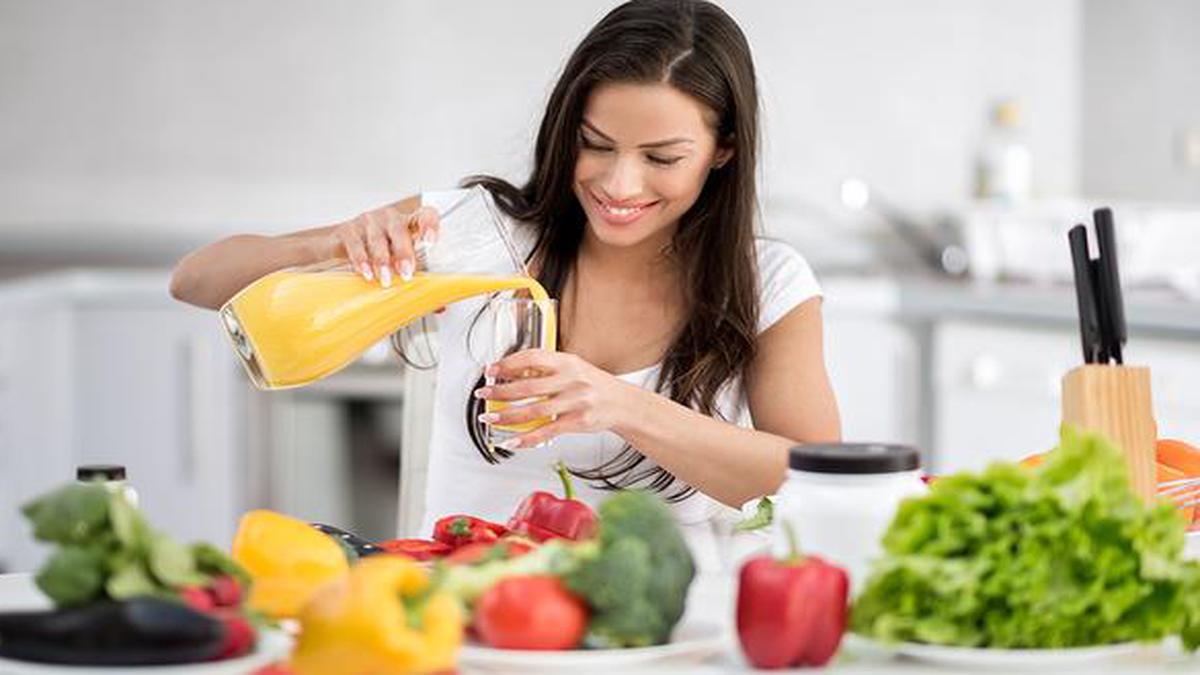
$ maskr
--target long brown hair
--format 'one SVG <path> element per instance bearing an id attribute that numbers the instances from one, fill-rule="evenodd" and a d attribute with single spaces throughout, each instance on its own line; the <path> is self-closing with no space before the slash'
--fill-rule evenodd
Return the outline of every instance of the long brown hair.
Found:
<path id="1" fill-rule="evenodd" d="M 571 55 L 551 95 L 538 132 L 532 174 L 521 188 L 495 176 L 471 176 L 464 184 L 486 186 L 509 215 L 534 227 L 537 235 L 530 259 L 536 262 L 538 280 L 554 297 L 560 297 L 578 254 L 586 226 L 586 216 L 572 189 L 582 116 L 590 93 L 600 84 L 612 82 L 666 83 L 696 99 L 715 113 L 718 146 L 734 149 L 730 160 L 710 173 L 695 204 L 682 216 L 669 248 L 685 278 L 686 319 L 680 332 L 664 354 L 657 390 L 674 400 L 709 415 L 721 415 L 715 404 L 723 387 L 741 375 L 755 353 L 759 309 L 754 234 L 757 203 L 755 174 L 758 150 L 758 107 L 754 69 L 747 41 L 737 24 L 718 6 L 699 0 L 632 0 L 610 11 L 586 36 Z M 628 445 L 617 456 L 592 469 L 573 469 L 574 474 L 605 490 L 638 486 L 665 492 L 675 480 L 663 467 L 640 467 L 646 457 Z M 490 461 L 497 461 L 480 441 L 476 403 L 467 412 L 476 445 Z M 673 489 L 667 498 L 680 501 L 695 491 L 689 485 Z"/>

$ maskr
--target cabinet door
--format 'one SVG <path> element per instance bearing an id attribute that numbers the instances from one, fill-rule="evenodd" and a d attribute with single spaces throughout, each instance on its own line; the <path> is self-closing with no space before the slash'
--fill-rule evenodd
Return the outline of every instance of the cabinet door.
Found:
<path id="1" fill-rule="evenodd" d="M 76 457 L 80 463 L 118 463 L 127 466 L 130 482 L 139 493 L 141 505 L 153 525 L 185 540 L 206 539 L 225 547 L 230 543 L 244 495 L 244 460 L 235 419 L 243 404 L 245 387 L 213 314 L 179 306 L 140 307 L 90 307 L 79 311 L 76 335 L 75 439 Z"/>
<path id="2" fill-rule="evenodd" d="M 1061 414 L 1060 377 L 1079 360 L 1077 340 L 1068 331 L 976 322 L 946 322 L 936 327 L 933 341 L 934 357 L 935 424 L 934 471 L 940 473 L 962 470 L 979 470 L 994 460 L 1018 460 L 1027 455 L 1048 450 L 1056 445 Z"/>
<path id="3" fill-rule="evenodd" d="M 919 445 L 921 440 L 920 418 L 921 400 L 919 343 L 913 332 L 905 325 L 889 319 L 839 315 L 830 313 L 825 320 L 825 341 L 826 361 L 838 403 L 843 427 L 843 438 L 848 441 L 872 441 L 901 442 Z"/>
<path id="4" fill-rule="evenodd" d="M 1078 335 L 1074 328 L 1043 328 L 979 322 L 946 322 L 936 328 L 934 341 L 935 437 L 935 471 L 944 472 L 964 469 L 979 470 L 992 460 L 1018 460 L 1027 455 L 1048 450 L 1057 444 L 1061 415 L 1061 380 L 1064 374 L 1081 363 Z M 1194 384 L 1200 380 L 1200 345 L 1191 341 L 1140 336 L 1134 331 L 1126 351 L 1127 364 L 1149 366 L 1155 414 L 1161 436 L 1200 442 L 1200 391 Z"/>
<path id="5" fill-rule="evenodd" d="M 0 323 L 0 565 L 7 571 L 33 571 L 48 549 L 34 541 L 28 524 L 18 508 L 33 497 L 74 478 L 73 435 L 70 392 L 72 384 L 71 330 L 73 323 L 69 310 L 56 308 L 6 309 Z"/>

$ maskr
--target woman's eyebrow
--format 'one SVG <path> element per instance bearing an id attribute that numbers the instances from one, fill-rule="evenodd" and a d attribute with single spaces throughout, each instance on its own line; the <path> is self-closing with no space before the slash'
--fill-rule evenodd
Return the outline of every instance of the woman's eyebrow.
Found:
<path id="1" fill-rule="evenodd" d="M 666 146 L 684 143 L 694 144 L 695 140 L 685 137 L 676 137 L 648 143 L 640 144 L 638 148 L 658 148 Z M 615 143 L 614 139 L 606 134 L 585 118 L 582 122 L 583 127 L 610 143 Z"/>

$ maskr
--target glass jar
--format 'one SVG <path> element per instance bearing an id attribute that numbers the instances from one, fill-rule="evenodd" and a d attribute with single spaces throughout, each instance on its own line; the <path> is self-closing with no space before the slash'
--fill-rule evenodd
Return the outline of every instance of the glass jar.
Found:
<path id="1" fill-rule="evenodd" d="M 98 481 L 103 482 L 105 486 L 111 490 L 122 493 L 130 505 L 136 508 L 138 504 L 138 496 L 135 490 L 126 482 L 126 468 L 121 465 L 81 465 L 76 468 L 76 481 L 81 482 L 91 482 Z"/>
<path id="2" fill-rule="evenodd" d="M 869 572 L 870 562 L 881 552 L 880 539 L 894 517 L 897 506 L 904 498 L 923 494 L 927 488 L 921 478 L 919 452 L 913 447 L 888 444 L 847 443 L 799 445 L 790 450 L 787 478 L 776 496 L 772 547 L 777 556 L 786 554 L 788 546 L 782 522 L 790 522 L 803 553 L 816 555 L 845 569 L 850 576 L 852 591 L 861 586 Z"/>

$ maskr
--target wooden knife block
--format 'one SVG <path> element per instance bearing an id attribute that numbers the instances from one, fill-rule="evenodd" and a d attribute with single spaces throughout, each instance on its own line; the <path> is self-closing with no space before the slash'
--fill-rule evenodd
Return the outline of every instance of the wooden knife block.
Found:
<path id="1" fill-rule="evenodd" d="M 1136 493 L 1150 504 L 1156 499 L 1156 449 L 1157 429 L 1153 414 L 1149 368 L 1107 365 L 1085 365 L 1071 370 L 1063 377 L 1062 420 L 1081 429 L 1103 434 L 1124 451 L 1132 485 Z"/>

